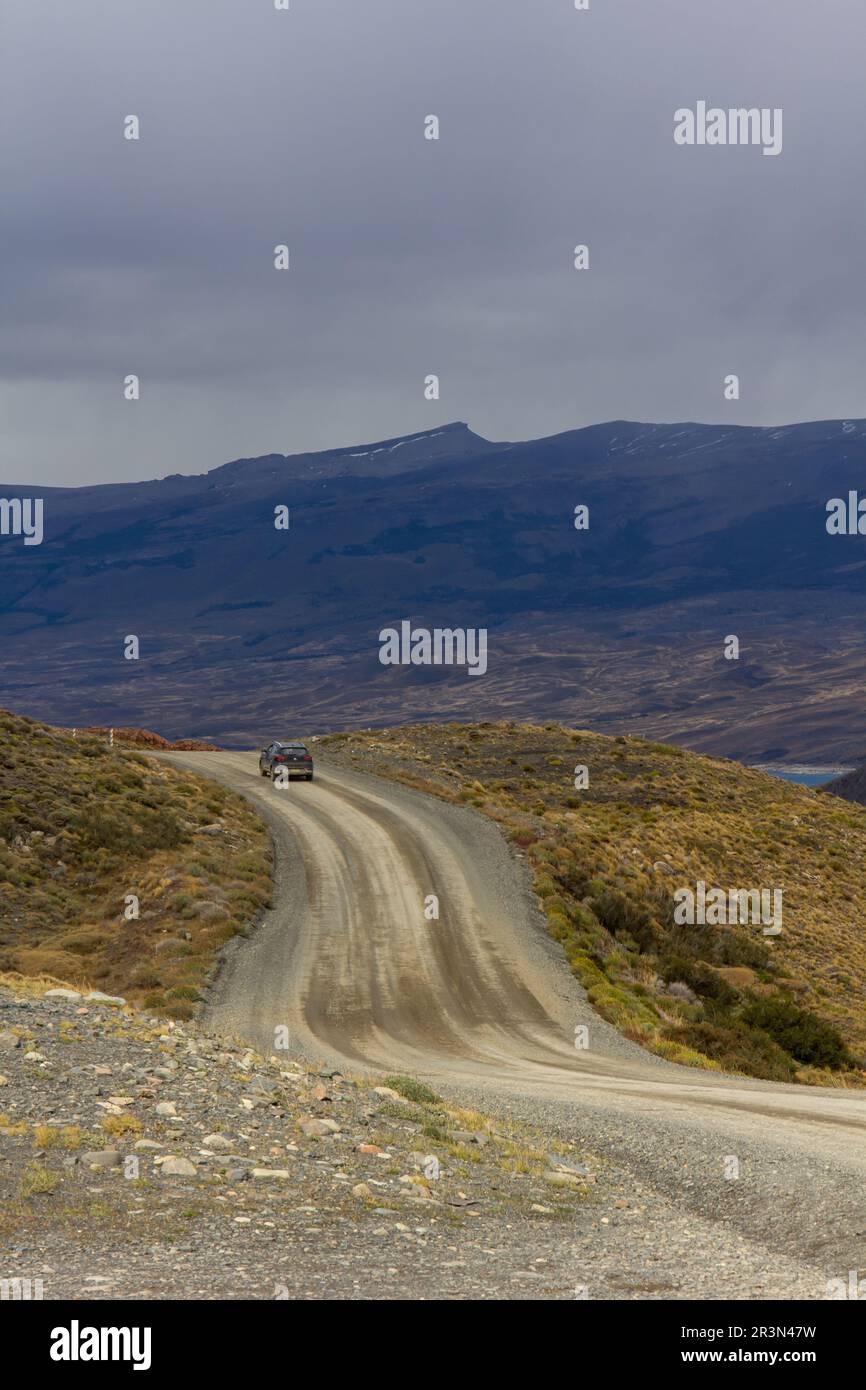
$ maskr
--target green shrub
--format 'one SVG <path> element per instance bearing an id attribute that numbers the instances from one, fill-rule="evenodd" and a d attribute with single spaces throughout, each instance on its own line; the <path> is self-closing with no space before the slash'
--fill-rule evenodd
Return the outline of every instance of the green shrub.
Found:
<path id="1" fill-rule="evenodd" d="M 659 973 L 666 982 L 678 980 L 685 982 L 694 992 L 703 998 L 713 1000 L 716 1004 L 728 1006 L 734 1004 L 739 997 L 737 991 L 712 969 L 700 961 L 690 960 L 678 955 L 665 955 L 659 963 Z"/>
<path id="2" fill-rule="evenodd" d="M 667 1035 L 671 1040 L 700 1053 L 718 1063 L 726 1070 L 781 1081 L 791 1081 L 797 1069 L 790 1056 L 766 1033 L 738 1025 L 701 1021 L 687 1024 L 669 1031 Z"/>
<path id="3" fill-rule="evenodd" d="M 192 1003 L 184 1000 L 176 1000 L 168 1003 L 162 1011 L 170 1017 L 180 1020 L 188 1020 L 195 1017 L 195 1009 Z"/>
<path id="4" fill-rule="evenodd" d="M 652 950 L 658 943 L 662 935 L 647 911 L 618 890 L 605 888 L 602 893 L 592 899 L 590 905 L 599 921 L 611 935 L 626 934 L 636 942 L 642 950 Z"/>
<path id="5" fill-rule="evenodd" d="M 157 850 L 177 848 L 183 841 L 184 837 L 174 816 L 164 810 L 153 810 L 142 805 L 137 811 L 135 820 L 119 812 L 108 814 L 99 809 L 87 808 L 72 821 L 72 828 L 78 832 L 84 847 L 92 850 L 107 849 L 117 853 L 147 854 Z"/>
<path id="6" fill-rule="evenodd" d="M 439 1103 L 442 1099 L 434 1091 L 423 1083 L 413 1078 L 401 1076 L 390 1076 L 385 1079 L 385 1084 L 407 1100 L 426 1105 Z"/>
<path id="7" fill-rule="evenodd" d="M 137 988 L 150 990 L 159 988 L 162 984 L 162 979 L 158 972 L 151 968 L 147 967 L 143 967 L 134 971 L 131 979 L 133 985 Z"/>
<path id="8" fill-rule="evenodd" d="M 756 1001 L 745 1008 L 741 1017 L 745 1023 L 766 1033 L 789 1054 L 804 1064 L 839 1069 L 854 1063 L 839 1032 L 829 1023 L 787 1001 L 768 999 Z"/>

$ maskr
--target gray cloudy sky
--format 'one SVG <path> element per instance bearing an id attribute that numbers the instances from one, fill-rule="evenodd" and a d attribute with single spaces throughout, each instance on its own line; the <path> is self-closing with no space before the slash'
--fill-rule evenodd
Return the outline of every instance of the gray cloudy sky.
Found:
<path id="1" fill-rule="evenodd" d="M 292 0 L 290 13 L 275 12 L 272 0 L 0 0 L 0 185 L 3 191 L 0 244 L 0 481 L 84 483 L 203 471 L 234 457 L 359 443 L 463 418 L 488 438 L 528 438 L 611 418 L 771 423 L 865 414 L 864 0 L 592 0 L 589 13 L 576 12 L 572 0 Z M 755 148 L 679 148 L 673 142 L 673 110 L 697 104 L 784 108 L 784 150 L 776 159 Z M 128 372 L 141 375 L 142 401 L 124 403 L 121 382 Z M 741 375 L 741 402 L 724 402 L 722 378 Z M 591 271 L 571 268 L 575 243 L 590 244 Z M 273 269 L 273 246 L 289 243 L 293 269 Z M 426 374 L 441 375 L 441 401 L 423 400 Z M 122 139 L 123 117 L 140 116 L 140 142 Z M 424 116 L 440 116 L 441 141 L 423 140 Z"/>

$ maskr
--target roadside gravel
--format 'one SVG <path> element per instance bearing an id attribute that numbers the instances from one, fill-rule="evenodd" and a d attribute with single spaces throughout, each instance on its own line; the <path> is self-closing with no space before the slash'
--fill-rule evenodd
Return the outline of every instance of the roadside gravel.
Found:
<path id="1" fill-rule="evenodd" d="M 346 1075 L 289 1054 L 263 1058 L 237 1040 L 215 1037 L 192 1024 L 172 1025 L 103 1001 L 19 993 L 4 987 L 0 992 L 0 1200 L 3 1255 L 0 1278 L 41 1280 L 45 1299 L 564 1299 L 825 1298 L 824 1270 L 775 1254 L 676 1208 L 664 1194 L 572 1138 L 502 1114 L 470 1113 L 397 1079 L 402 1095 L 382 1077 Z"/>

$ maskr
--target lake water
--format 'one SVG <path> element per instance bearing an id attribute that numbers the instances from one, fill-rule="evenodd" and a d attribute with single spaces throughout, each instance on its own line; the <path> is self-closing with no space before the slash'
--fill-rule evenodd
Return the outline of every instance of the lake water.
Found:
<path id="1" fill-rule="evenodd" d="M 841 768 L 803 770 L 795 769 L 791 770 L 778 768 L 766 767 L 760 769 L 774 776 L 790 781 L 811 787 L 817 787 L 833 780 L 849 769 Z"/>

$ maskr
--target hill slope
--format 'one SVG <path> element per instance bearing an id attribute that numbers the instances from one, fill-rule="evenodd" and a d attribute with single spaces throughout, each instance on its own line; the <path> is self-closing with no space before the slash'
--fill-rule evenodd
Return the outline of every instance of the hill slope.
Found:
<path id="1" fill-rule="evenodd" d="M 863 538 L 827 536 L 825 502 L 856 487 L 866 465 L 866 423 L 848 421 L 798 425 L 780 429 L 614 422 L 528 443 L 490 444 L 459 423 L 402 439 L 311 455 L 235 461 L 202 476 L 78 489 L 2 488 L 3 495 L 44 496 L 45 540 L 29 548 L 12 536 L 0 541 L 0 630 L 5 662 L 0 701 L 63 724 L 154 723 L 171 737 L 205 736 L 240 745 L 292 734 L 286 718 L 307 729 L 389 724 L 404 718 L 555 717 L 617 732 L 628 730 L 751 761 L 855 761 L 866 755 L 866 713 L 858 693 L 866 672 L 861 635 L 866 563 Z M 378 661 L 378 632 L 406 617 L 424 626 L 488 628 L 490 667 L 480 680 L 444 667 L 385 668 Z M 733 632 L 741 641 L 740 661 L 723 660 L 723 640 Z M 122 657 L 127 633 L 140 638 L 140 659 Z M 590 507 L 589 530 L 574 530 L 576 505 Z M 275 530 L 275 508 L 290 509 L 289 530 Z"/>
<path id="2" fill-rule="evenodd" d="M 500 724 L 418 726 L 376 733 L 338 734 L 323 741 L 329 757 L 477 807 L 497 820 L 530 861 L 552 931 L 599 1012 L 631 1038 L 669 1058 L 779 1080 L 845 1079 L 847 1084 L 863 1085 L 866 1031 L 862 1002 L 866 991 L 866 891 L 860 867 L 866 854 L 866 813 L 813 791 L 734 764 L 631 738 L 612 738 L 562 727 Z M 678 925 L 675 894 L 700 882 L 708 888 L 782 890 L 782 930 L 778 936 L 764 936 L 763 924 Z M 577 792 L 573 784 L 577 766 L 589 769 L 589 787 Z"/>
<path id="3" fill-rule="evenodd" d="M 866 805 L 866 766 L 861 766 L 824 785 L 822 791 L 861 805 Z"/>
<path id="4" fill-rule="evenodd" d="M 246 802 L 217 786 L 91 736 L 79 737 L 0 711 L 0 970 L 31 976 L 46 975 L 130 997 L 176 1017 L 189 1017 L 222 945 L 246 926 L 270 895 L 270 844 L 266 830 Z M 138 899 L 139 916 L 127 919 L 128 894 Z"/>

